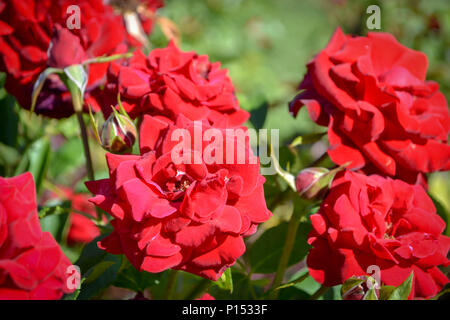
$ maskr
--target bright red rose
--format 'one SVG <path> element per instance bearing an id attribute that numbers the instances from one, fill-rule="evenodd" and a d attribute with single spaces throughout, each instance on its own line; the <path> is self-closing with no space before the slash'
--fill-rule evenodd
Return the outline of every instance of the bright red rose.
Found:
<path id="1" fill-rule="evenodd" d="M 99 243 L 100 247 L 113 254 L 124 254 L 137 269 L 155 273 L 171 268 L 186 271 L 210 279 L 215 280 L 245 252 L 243 237 L 255 233 L 258 224 L 267 220 L 272 215 L 266 206 L 263 187 L 264 179 L 259 173 L 259 161 L 252 153 L 248 140 L 239 142 L 236 129 L 214 129 L 214 142 L 224 140 L 216 150 L 217 160 L 207 157 L 210 143 L 202 141 L 201 129 L 206 134 L 211 127 L 206 120 L 193 122 L 180 115 L 175 124 L 165 118 L 145 115 L 140 130 L 140 155 L 121 155 L 107 154 L 107 161 L 110 173 L 110 178 L 85 183 L 89 190 L 96 195 L 91 201 L 113 216 L 111 223 L 114 228 L 113 233 Z M 239 149 L 226 161 L 225 149 L 233 146 Z M 194 158 L 191 165 L 176 158 L 180 155 Z M 181 131 L 190 135 L 185 135 L 184 142 L 179 142 L 175 136 Z M 179 144 L 190 143 L 191 149 L 179 149 Z M 236 164 L 244 152 L 240 164 Z M 236 135 L 226 134 L 226 130 Z"/>
<path id="2" fill-rule="evenodd" d="M 234 93 L 234 88 L 226 69 L 220 69 L 220 62 L 210 63 L 207 55 L 198 55 L 193 52 L 181 52 L 171 40 L 167 48 L 152 50 L 147 58 L 141 51 L 136 51 L 131 59 L 120 62 L 113 62 L 109 69 L 107 87 L 112 92 L 109 96 L 114 99 L 120 93 L 126 111 L 134 118 L 141 114 L 162 115 L 174 120 L 180 113 L 191 120 L 207 119 L 216 126 L 237 126 L 245 122 L 249 116 L 248 112 L 240 109 L 238 101 Z M 110 105 L 116 105 L 115 100 L 104 104 L 104 113 L 108 116 L 111 111 Z"/>
<path id="3" fill-rule="evenodd" d="M 342 284 L 349 277 L 366 275 L 369 266 L 375 265 L 380 268 L 381 283 L 388 285 L 398 286 L 414 271 L 413 289 L 410 297 L 433 297 L 449 280 L 437 267 L 449 265 L 447 257 L 450 246 L 450 238 L 440 234 L 445 228 L 445 223 L 438 215 L 432 201 L 420 185 L 411 185 L 401 181 L 375 175 L 367 176 L 349 171 L 338 173 L 332 186 L 318 213 L 311 216 L 313 229 L 309 235 L 308 243 L 312 245 L 307 261 L 310 274 L 315 280 L 327 286 Z"/>
<path id="4" fill-rule="evenodd" d="M 101 0 L 10 0 L 6 1 L 0 0 L 0 71 L 6 71 L 7 77 L 5 86 L 9 93 L 15 96 L 21 106 L 27 109 L 31 108 L 31 97 L 33 86 L 40 73 L 49 66 L 62 67 L 81 62 L 87 58 L 126 52 L 129 44 L 139 44 L 127 34 L 121 17 L 114 14 L 112 8 L 103 4 Z M 51 76 L 47 81 L 37 101 L 36 113 L 55 118 L 67 117 L 74 113 L 69 93 L 57 76 Z M 89 65 L 89 80 L 85 96 L 86 102 L 99 109 L 96 99 L 96 93 L 104 82 L 108 63 Z M 77 5 L 80 9 L 80 29 L 69 30 L 66 26 L 66 22 L 73 13 L 67 13 L 67 8 L 72 5 Z"/>
<path id="5" fill-rule="evenodd" d="M 349 168 L 362 169 L 367 173 L 376 173 L 402 179 L 411 183 L 423 177 L 418 174 L 450 169 L 450 147 L 447 143 L 447 137 L 450 131 L 450 119 L 446 100 L 437 83 L 425 80 L 428 62 L 425 54 L 402 46 L 392 35 L 385 33 L 369 33 L 367 37 L 352 37 L 344 34 L 338 28 L 330 42 L 308 65 L 308 71 L 299 88 L 303 90 L 290 104 L 290 111 L 295 115 L 304 104 L 306 106 L 312 119 L 319 125 L 328 126 L 328 134 L 330 145 L 328 153 L 332 160 L 340 165 L 351 161 Z"/>
<path id="6" fill-rule="evenodd" d="M 61 250 L 59 246 L 50 233 L 41 231 L 37 212 L 35 187 L 32 175 L 28 172 L 13 178 L 0 178 L 0 299 L 60 299 L 64 293 L 74 291 L 68 289 L 66 282 L 68 277 L 67 270 L 71 263 Z"/>

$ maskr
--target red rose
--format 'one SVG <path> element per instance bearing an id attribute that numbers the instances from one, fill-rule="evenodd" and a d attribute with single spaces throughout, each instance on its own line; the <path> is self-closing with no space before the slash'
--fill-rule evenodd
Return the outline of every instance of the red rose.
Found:
<path id="1" fill-rule="evenodd" d="M 147 58 L 139 51 L 135 52 L 133 57 L 126 61 L 114 62 L 110 65 L 107 86 L 112 92 L 109 97 L 115 98 L 119 92 L 127 112 L 134 118 L 141 114 L 162 115 L 174 120 L 179 113 L 192 120 L 206 119 L 218 126 L 234 126 L 239 125 L 246 121 L 249 116 L 248 112 L 240 109 L 238 101 L 235 96 L 233 84 L 227 74 L 227 69 L 220 69 L 220 62 L 210 63 L 207 55 L 198 55 L 193 52 L 181 52 L 174 43 L 170 42 L 167 48 L 159 49 L 153 49 Z M 115 105 L 114 101 L 104 104 L 106 117 L 111 111 L 110 104 Z"/>
<path id="2" fill-rule="evenodd" d="M 312 245 L 307 261 L 310 274 L 315 280 L 327 286 L 332 286 L 340 284 L 350 277 L 366 275 L 369 266 L 374 265 L 379 267 L 382 284 L 398 286 L 414 271 L 414 283 L 411 297 L 433 297 L 449 280 L 437 267 L 449 265 L 447 254 L 450 247 L 450 238 L 440 234 L 445 228 L 445 223 L 438 215 L 432 201 L 420 185 L 411 185 L 399 180 L 394 180 L 376 175 L 367 176 L 349 171 L 338 173 L 332 186 L 318 213 L 311 216 L 313 229 L 309 235 L 308 243 Z"/>
<path id="3" fill-rule="evenodd" d="M 225 133 L 238 129 L 214 129 L 217 141 L 222 139 L 225 146 L 240 146 L 246 155 L 241 164 L 235 164 L 225 161 L 225 152 L 217 151 L 217 155 L 222 154 L 223 160 L 210 161 L 200 155 L 206 155 L 210 144 L 205 142 L 193 143 L 199 130 L 205 131 L 211 128 L 207 121 L 192 122 L 181 115 L 174 124 L 166 118 L 145 115 L 140 130 L 140 155 L 122 155 L 106 154 L 110 177 L 102 180 L 87 182 L 87 187 L 96 196 L 90 200 L 113 216 L 111 223 L 114 228 L 113 233 L 99 243 L 100 247 L 114 254 L 124 254 L 137 269 L 155 273 L 164 271 L 170 268 L 182 270 L 210 279 L 215 280 L 245 252 L 243 237 L 255 233 L 258 224 L 267 220 L 271 215 L 266 206 L 263 188 L 264 179 L 259 173 L 258 159 L 252 154 L 248 141 L 239 145 L 236 136 Z M 179 142 L 173 141 L 173 134 L 185 129 L 190 135 L 190 140 L 186 135 L 185 142 L 191 143 L 196 147 L 183 152 L 177 148 Z M 186 157 L 195 157 L 192 165 L 172 159 L 174 156 L 182 154 Z M 235 152 L 232 161 L 236 163 L 241 153 Z M 198 124 L 202 124 L 201 130 Z"/>
<path id="4" fill-rule="evenodd" d="M 450 147 L 447 143 L 447 137 L 450 131 L 450 119 L 446 100 L 437 83 L 425 80 L 427 65 L 426 55 L 403 46 L 391 35 L 384 33 L 369 33 L 367 37 L 351 37 L 343 34 L 338 28 L 330 42 L 308 65 L 308 71 L 299 88 L 303 90 L 290 104 L 290 110 L 295 116 L 303 104 L 307 106 L 311 118 L 320 125 L 327 126 L 330 145 L 328 153 L 332 160 L 339 165 L 351 161 L 350 168 L 361 168 L 367 173 L 377 173 L 399 178 L 412 183 L 416 181 L 419 173 L 424 173 L 450 169 Z"/>
<path id="5" fill-rule="evenodd" d="M 9 93 L 15 96 L 21 106 L 27 109 L 31 108 L 31 100 L 32 88 L 40 73 L 49 66 L 62 67 L 78 63 L 87 58 L 126 52 L 129 42 L 137 46 L 137 42 L 128 35 L 122 21 L 121 17 L 114 14 L 112 8 L 103 4 L 101 0 L 58 0 L 54 1 L 44 0 L 10 0 L 6 1 L 0 0 L 0 71 L 6 72 L 7 76 L 5 86 Z M 56 74 L 48 79 L 37 101 L 36 112 L 50 117 L 59 118 L 69 116 L 74 113 L 69 93 Z M 89 80 L 85 96 L 86 102 L 99 109 L 94 92 L 104 83 L 108 63 L 89 65 Z M 69 30 L 66 26 L 66 21 L 73 15 L 66 9 L 73 4 L 80 7 L 80 29 Z"/>
<path id="6" fill-rule="evenodd" d="M 35 187 L 32 175 L 28 172 L 16 177 L 10 178 L 0 178 L 0 299 L 60 299 L 64 293 L 73 291 L 68 289 L 66 282 L 68 276 L 66 272 L 71 263 L 61 250 L 59 246 L 50 233 L 41 231 L 37 212 Z"/>

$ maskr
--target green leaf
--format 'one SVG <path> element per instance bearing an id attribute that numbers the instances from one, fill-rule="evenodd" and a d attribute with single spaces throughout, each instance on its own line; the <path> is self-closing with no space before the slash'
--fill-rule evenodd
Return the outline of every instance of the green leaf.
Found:
<path id="1" fill-rule="evenodd" d="M 264 291 L 263 284 L 257 281 L 251 281 L 246 273 L 244 274 L 238 271 L 231 267 L 232 276 L 233 280 L 233 291 L 232 293 L 228 290 L 223 289 L 218 286 L 213 286 L 209 288 L 208 292 L 214 297 L 219 300 L 224 299 L 245 299 L 243 300 L 255 299 L 263 295 Z"/>
<path id="2" fill-rule="evenodd" d="M 6 145 L 13 147 L 15 146 L 17 141 L 18 127 L 19 118 L 15 110 L 15 100 L 11 95 L 7 95 L 0 100 L 0 119 L 2 119 L 2 124 L 0 127 L 0 141 Z"/>
<path id="3" fill-rule="evenodd" d="M 85 284 L 88 284 L 93 282 L 97 279 L 109 268 L 116 263 L 114 262 L 116 261 L 102 261 L 91 268 L 85 276 Z"/>
<path id="4" fill-rule="evenodd" d="M 68 67 L 64 68 L 64 72 L 67 76 L 69 80 L 70 81 L 76 85 L 80 92 L 82 98 L 84 95 L 85 89 L 88 81 L 88 77 L 86 72 L 83 66 L 79 64 L 75 64 L 77 65 L 72 65 Z"/>
<path id="5" fill-rule="evenodd" d="M 233 284 L 231 268 L 228 268 L 222 275 L 221 277 L 216 283 L 219 287 L 225 290 L 227 290 L 231 293 L 233 293 Z"/>
<path id="6" fill-rule="evenodd" d="M 85 275 L 86 281 L 82 284 L 79 296 L 78 296 L 77 300 L 81 300 L 90 299 L 96 297 L 107 288 L 113 284 L 117 277 L 119 271 L 121 267 L 122 263 L 123 256 L 119 255 L 106 254 L 104 260 L 100 263 L 92 267 Z M 90 279 L 89 281 L 86 279 Z"/>
<path id="7" fill-rule="evenodd" d="M 161 283 L 162 273 L 151 273 L 144 271 L 139 271 L 126 260 L 124 262 L 125 265 L 118 275 L 113 285 L 118 287 L 130 289 L 137 292 L 141 292 L 150 287 L 159 285 Z"/>
<path id="8" fill-rule="evenodd" d="M 257 108 L 250 111 L 250 121 L 256 130 L 257 130 L 261 129 L 264 125 L 266 119 L 268 108 L 268 103 L 265 101 L 259 106 Z"/>
<path id="9" fill-rule="evenodd" d="M 65 210 L 56 214 L 48 215 L 44 217 L 39 220 L 43 231 L 47 231 L 51 233 L 57 242 L 64 242 L 65 238 L 65 232 L 67 228 L 69 220 L 68 217 L 69 210 Z"/>
<path id="10" fill-rule="evenodd" d="M 342 284 L 341 291 L 341 296 L 344 297 L 346 293 L 352 290 L 356 287 L 362 284 L 365 280 L 356 278 L 357 277 L 352 277 L 348 279 Z"/>
<path id="11" fill-rule="evenodd" d="M 395 286 L 382 286 L 380 289 L 380 296 L 379 300 L 388 300 L 388 299 L 396 288 Z"/>
<path id="12" fill-rule="evenodd" d="M 283 222 L 278 225 L 267 230 L 260 236 L 250 248 L 249 253 L 249 260 L 253 273 L 269 273 L 276 272 L 282 252 L 288 227 L 288 222 Z M 307 243 L 307 235 L 311 227 L 309 223 L 310 222 L 300 223 L 299 228 L 298 228 L 293 250 L 288 265 L 288 267 L 304 259 L 309 249 L 309 245 Z"/>
<path id="13" fill-rule="evenodd" d="M 407 300 L 410 294 L 412 288 L 413 278 L 413 272 L 411 272 L 410 276 L 399 286 L 394 290 L 393 291 L 389 297 L 388 300 Z"/>
<path id="14" fill-rule="evenodd" d="M 0 142 L 0 164 L 7 166 L 12 166 L 19 162 L 20 158 L 20 155 L 18 151 L 12 147 L 9 146 Z"/>
<path id="15" fill-rule="evenodd" d="M 450 222 L 450 213 L 440 201 L 434 196 L 430 194 L 429 195 L 433 202 L 436 208 L 436 210 L 440 217 L 445 221 L 446 227 L 444 231 L 443 230 L 443 234 L 448 235 L 450 235 L 450 226 L 449 228 Z"/>
<path id="16" fill-rule="evenodd" d="M 364 296 L 363 300 L 378 300 L 378 298 L 376 294 L 376 292 L 374 288 L 372 288 L 368 290 Z"/>
<path id="17" fill-rule="evenodd" d="M 106 256 L 107 252 L 98 248 L 97 242 L 108 236 L 105 234 L 99 236 L 87 244 L 83 249 L 78 259 L 75 263 L 80 269 L 82 275 L 84 274 L 94 265 L 101 262 Z"/>
<path id="18" fill-rule="evenodd" d="M 49 141 L 47 137 L 43 137 L 34 142 L 27 151 L 27 155 L 29 160 L 29 165 L 28 169 L 32 174 L 34 178 L 35 183 L 37 192 L 39 192 L 43 181 L 46 175 L 51 150 Z"/>
<path id="19" fill-rule="evenodd" d="M 321 133 L 307 134 L 299 136 L 298 136 L 293 140 L 289 146 L 290 148 L 305 144 L 309 144 L 314 143 L 320 140 L 323 136 L 327 134 L 327 132 L 323 132 Z"/>
<path id="20" fill-rule="evenodd" d="M 61 179 L 71 173 L 84 163 L 84 156 L 82 143 L 80 139 L 75 137 L 66 141 L 62 146 L 52 153 L 52 157 L 51 157 L 48 171 L 51 178 L 56 178 L 61 177 Z"/>

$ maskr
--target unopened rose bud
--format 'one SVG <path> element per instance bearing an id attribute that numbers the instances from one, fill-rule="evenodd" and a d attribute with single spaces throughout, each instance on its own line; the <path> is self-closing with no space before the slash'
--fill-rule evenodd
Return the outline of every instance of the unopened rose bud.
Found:
<path id="1" fill-rule="evenodd" d="M 341 290 L 342 300 L 362 300 L 367 299 L 371 300 L 378 299 L 380 295 L 378 286 L 377 286 L 375 281 L 372 277 L 366 276 L 360 276 L 356 277 L 352 277 L 346 280 L 342 286 Z M 370 298 L 369 294 L 373 294 Z M 368 291 L 373 290 L 373 293 Z"/>
<path id="2" fill-rule="evenodd" d="M 127 117 L 117 112 L 113 112 L 102 126 L 100 139 L 103 148 L 108 151 L 119 154 L 131 151 L 136 139 L 137 133 L 136 127 L 132 121 Z"/>
<path id="3" fill-rule="evenodd" d="M 296 180 L 296 185 L 297 191 L 301 197 L 305 198 L 310 200 L 320 198 L 324 194 L 327 189 L 329 182 L 327 178 L 327 174 L 329 173 L 329 169 L 318 167 L 311 167 L 303 170 L 297 175 Z"/>

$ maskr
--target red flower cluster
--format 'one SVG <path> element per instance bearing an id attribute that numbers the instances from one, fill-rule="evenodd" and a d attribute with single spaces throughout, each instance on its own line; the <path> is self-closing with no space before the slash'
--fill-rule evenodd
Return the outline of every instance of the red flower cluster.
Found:
<path id="1" fill-rule="evenodd" d="M 128 35 L 120 16 L 114 14 L 112 8 L 103 4 L 101 0 L 58 0 L 54 1 L 46 0 L 37 1 L 33 0 L 0 0 L 0 70 L 6 72 L 7 78 L 5 86 L 9 93 L 15 96 L 21 106 L 27 109 L 31 108 L 31 100 L 32 88 L 40 73 L 49 66 L 62 68 L 72 64 L 80 63 L 87 58 L 126 52 L 129 44 L 137 45 L 138 43 Z M 46 83 L 37 101 L 36 112 L 51 117 L 58 118 L 70 116 L 74 112 L 71 101 L 70 95 L 61 81 L 56 76 L 50 78 Z M 92 104 L 94 108 L 99 108 L 95 98 L 95 91 L 104 82 L 108 63 L 89 65 L 89 80 L 85 97 L 86 103 Z M 73 5 L 77 5 L 80 9 L 80 29 L 69 30 L 65 25 L 72 14 L 66 10 Z"/>
<path id="2" fill-rule="evenodd" d="M 66 281 L 68 276 L 67 269 L 71 264 L 67 257 L 62 252 L 59 246 L 50 233 L 41 231 L 37 212 L 35 188 L 33 178 L 29 172 L 13 178 L 0 178 L 0 299 L 60 299 L 63 294 L 72 291 L 68 289 Z"/>
<path id="3" fill-rule="evenodd" d="M 427 67 L 427 58 L 423 53 L 412 50 L 399 44 L 392 35 L 384 33 L 369 33 L 367 37 L 353 37 L 345 35 L 338 29 L 325 49 L 320 52 L 308 65 L 308 72 L 300 86 L 303 91 L 290 103 L 290 111 L 295 115 L 304 104 L 307 108 L 311 117 L 318 125 L 328 126 L 328 135 L 330 146 L 328 153 L 332 160 L 340 165 L 350 161 L 350 168 L 362 169 L 367 173 L 377 173 L 394 177 L 413 183 L 418 178 L 418 174 L 450 169 L 450 147 L 447 143 L 447 137 L 450 131 L 450 119 L 446 100 L 437 83 L 425 80 Z"/>
<path id="4" fill-rule="evenodd" d="M 445 223 L 437 214 L 433 203 L 421 186 L 408 184 L 400 180 L 394 180 L 376 175 L 367 176 L 349 171 L 338 173 L 331 188 L 318 213 L 311 216 L 313 228 L 307 241 L 313 246 L 307 258 L 307 263 L 310 274 L 315 280 L 327 286 L 340 284 L 350 277 L 366 275 L 368 266 L 375 265 L 380 268 L 381 281 L 387 285 L 399 286 L 414 270 L 414 284 L 410 297 L 433 297 L 449 280 L 437 267 L 441 265 L 446 266 L 450 264 L 447 256 L 450 246 L 450 238 L 441 234 L 445 228 Z"/>
<path id="5" fill-rule="evenodd" d="M 109 68 L 108 79 L 106 87 L 111 91 L 110 97 L 115 98 L 120 93 L 126 111 L 134 118 L 141 114 L 162 115 L 175 121 L 178 114 L 182 114 L 190 120 L 208 119 L 210 123 L 221 127 L 242 125 L 249 117 L 248 112 L 241 110 L 234 93 L 234 88 L 226 69 L 220 69 L 220 62 L 210 63 L 207 55 L 198 55 L 193 52 L 181 52 L 174 43 L 170 42 L 167 48 L 152 50 L 147 58 L 139 51 L 135 52 L 133 57 L 126 61 L 112 63 Z M 115 105 L 115 100 L 104 104 L 106 117 L 111 113 L 110 105 Z"/>
<path id="6" fill-rule="evenodd" d="M 258 224 L 267 220 L 271 215 L 265 204 L 263 185 L 264 179 L 259 173 L 258 159 L 253 155 L 247 138 L 245 145 L 245 161 L 238 162 L 239 154 L 235 154 L 233 161 L 225 160 L 227 147 L 242 148 L 237 135 L 228 133 L 239 129 L 215 129 L 216 141 L 223 140 L 219 147 L 223 152 L 216 149 L 217 161 L 206 161 L 202 157 L 212 145 L 205 142 L 196 143 L 197 130 L 205 131 L 212 128 L 206 120 L 193 122 L 180 115 L 174 123 L 167 118 L 144 115 L 140 130 L 140 155 L 121 155 L 107 154 L 110 178 L 85 183 L 89 190 L 96 195 L 91 201 L 114 217 L 111 223 L 115 229 L 112 234 L 100 242 L 100 246 L 112 254 L 124 254 L 137 269 L 157 273 L 171 268 L 182 270 L 215 280 L 245 252 L 243 237 L 254 233 Z M 189 133 L 180 142 L 174 141 L 173 137 L 180 130 Z M 177 155 L 195 160 L 191 165 L 186 161 L 175 161 Z M 196 147 L 179 149 L 179 143 Z"/>

